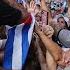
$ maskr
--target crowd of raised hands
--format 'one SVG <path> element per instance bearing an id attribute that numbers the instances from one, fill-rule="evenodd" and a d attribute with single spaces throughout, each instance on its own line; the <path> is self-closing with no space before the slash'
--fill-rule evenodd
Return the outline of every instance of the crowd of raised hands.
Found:
<path id="1" fill-rule="evenodd" d="M 62 13 L 64 9 L 62 7 L 61 12 L 57 12 L 57 10 L 54 14 L 53 12 L 54 16 L 54 17 L 52 17 L 51 13 L 52 14 L 50 11 L 50 8 L 47 4 L 46 6 L 46 1 L 45 0 L 41 0 L 40 4 L 39 5 L 35 4 L 34 0 L 31 0 L 30 3 L 24 4 L 21 5 L 20 3 L 19 7 L 21 7 L 22 15 L 23 17 L 24 15 L 23 7 L 24 8 L 28 11 L 26 12 L 33 14 L 35 18 L 35 31 L 34 29 L 35 33 L 34 31 L 35 34 L 32 35 L 34 35 L 36 39 L 35 44 L 37 48 L 38 54 L 37 58 L 38 56 L 39 58 L 40 63 L 41 67 L 41 70 L 48 70 L 46 69 L 51 70 L 57 70 L 59 65 L 62 69 L 59 70 L 65 69 L 64 68 L 69 66 L 70 64 L 70 50 L 68 47 L 67 49 L 69 50 L 66 51 L 62 50 L 62 48 L 57 43 L 52 40 L 52 36 L 57 36 L 58 32 L 62 29 L 65 28 L 63 29 L 67 29 L 67 27 L 64 23 L 66 22 L 62 22 L 64 20 L 65 20 L 61 15 L 60 20 L 59 18 L 56 23 L 56 21 L 54 21 L 54 18 L 56 18 L 56 14 L 58 17 L 60 13 L 61 14 Z M 44 56 L 42 52 L 44 51 L 41 50 L 40 43 L 40 38 L 42 42 L 43 42 L 44 46 L 42 46 L 46 48 L 46 56 L 45 54 L 46 58 Z M 61 21 L 62 23 L 61 25 Z M 59 23 L 58 21 L 59 20 Z M 41 57 L 43 58 L 40 58 Z"/>
<path id="2" fill-rule="evenodd" d="M 63 70 L 66 66 L 67 68 L 70 64 L 70 51 L 69 47 L 67 51 L 62 50 L 62 48 L 61 47 L 57 45 L 57 43 L 52 40 L 52 37 L 53 35 L 56 36 L 60 30 L 64 28 L 67 29 L 67 27 L 62 23 L 63 24 L 56 22 L 52 20 L 55 18 L 51 17 L 51 14 L 49 10 L 49 7 L 46 6 L 45 1 L 46 0 L 41 0 L 40 8 L 37 9 L 36 7 L 35 9 L 36 5 L 34 5 L 35 10 L 31 12 L 34 12 L 36 17 L 38 13 L 40 15 L 36 18 L 40 20 L 37 21 L 36 19 L 35 30 L 35 31 L 38 35 L 38 37 L 36 36 L 38 42 L 37 45 L 38 50 L 36 51 L 42 51 L 39 44 L 41 44 L 39 42 L 39 38 L 40 38 L 46 47 L 46 58 L 43 58 L 43 60 L 41 59 L 40 58 L 38 59 L 43 61 L 46 60 L 42 65 L 41 63 L 41 69 L 43 70 L 47 70 L 47 63 L 48 65 L 48 69 L 50 70 L 54 70 L 58 69 L 58 66 L 60 66 Z M 43 12 L 43 14 L 45 17 L 43 17 L 44 19 L 43 20 L 41 19 L 42 15 L 41 15 L 43 11 L 46 12 L 46 14 L 44 14 Z M 47 11 L 48 13 L 48 18 L 46 17 Z M 39 52 L 39 54 L 44 54 L 41 52 Z M 56 16 L 56 15 L 54 12 L 55 16 Z M 60 22 L 62 20 L 61 18 Z M 40 56 L 43 57 L 43 55 Z"/>

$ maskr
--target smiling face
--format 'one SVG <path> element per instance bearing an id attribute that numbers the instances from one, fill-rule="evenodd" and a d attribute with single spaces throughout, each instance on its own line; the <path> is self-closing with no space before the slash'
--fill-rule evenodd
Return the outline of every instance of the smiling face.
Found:
<path id="1" fill-rule="evenodd" d="M 65 21 L 63 17 L 59 17 L 61 18 L 58 18 L 57 22 L 61 28 L 64 28 L 65 26 Z"/>

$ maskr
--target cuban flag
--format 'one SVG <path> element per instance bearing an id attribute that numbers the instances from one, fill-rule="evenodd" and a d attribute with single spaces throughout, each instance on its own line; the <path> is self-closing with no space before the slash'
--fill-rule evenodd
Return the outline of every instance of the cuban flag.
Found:
<path id="1" fill-rule="evenodd" d="M 34 17 L 31 13 L 32 17 L 32 23 L 30 24 L 24 24 L 24 23 L 13 27 L 9 29 L 8 34 L 8 38 L 6 43 L 4 57 L 3 66 L 5 70 L 22 70 L 22 64 L 24 66 L 28 52 L 31 40 L 32 37 L 33 27 L 34 29 L 35 19 Z"/>

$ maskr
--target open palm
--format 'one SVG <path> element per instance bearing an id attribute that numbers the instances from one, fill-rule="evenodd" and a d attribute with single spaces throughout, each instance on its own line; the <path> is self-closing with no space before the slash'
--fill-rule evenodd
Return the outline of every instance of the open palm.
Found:
<path id="1" fill-rule="evenodd" d="M 34 1 L 31 1 L 29 6 L 27 3 L 27 11 L 30 13 L 35 13 L 35 6 L 36 8 Z"/>

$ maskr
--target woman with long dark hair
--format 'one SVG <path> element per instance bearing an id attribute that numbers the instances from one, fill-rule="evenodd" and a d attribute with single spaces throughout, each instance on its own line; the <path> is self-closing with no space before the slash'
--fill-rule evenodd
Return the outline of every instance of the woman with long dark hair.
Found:
<path id="1" fill-rule="evenodd" d="M 12 7 L 4 1 L 2 0 L 0 2 L 0 25 L 8 25 L 12 26 L 18 24 L 20 22 L 21 16 L 21 11 L 17 9 Z"/>

